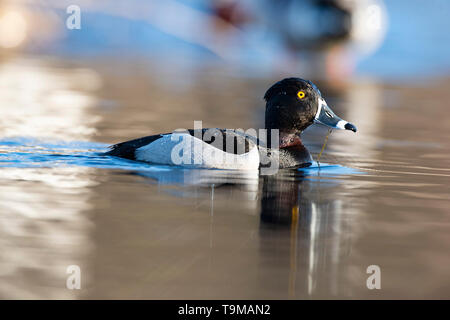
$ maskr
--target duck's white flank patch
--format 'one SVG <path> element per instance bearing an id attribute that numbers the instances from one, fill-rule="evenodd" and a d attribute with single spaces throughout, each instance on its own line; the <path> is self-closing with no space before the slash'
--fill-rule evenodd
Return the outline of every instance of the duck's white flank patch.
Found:
<path id="1" fill-rule="evenodd" d="M 239 170 L 258 170 L 260 162 L 258 149 L 256 145 L 247 153 L 236 155 L 232 153 L 225 152 L 187 133 L 176 133 L 164 135 L 159 139 L 145 146 L 139 148 L 134 152 L 137 160 L 161 164 L 178 165 L 186 167 L 205 168 L 230 169 Z"/>
<path id="2" fill-rule="evenodd" d="M 340 120 L 336 125 L 336 127 L 340 129 L 345 130 L 345 125 L 349 122 L 342 120 Z"/>

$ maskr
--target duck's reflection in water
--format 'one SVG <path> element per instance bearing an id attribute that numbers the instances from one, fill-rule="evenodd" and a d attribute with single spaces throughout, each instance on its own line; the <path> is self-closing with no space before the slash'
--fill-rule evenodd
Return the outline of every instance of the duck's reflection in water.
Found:
<path id="1" fill-rule="evenodd" d="M 345 256 L 350 251 L 350 220 L 343 214 L 342 201 L 338 191 L 341 186 L 338 179 L 325 179 L 316 175 L 321 171 L 309 172 L 294 170 L 282 170 L 275 176 L 260 176 L 247 173 L 218 170 L 166 170 L 168 171 L 139 172 L 139 174 L 157 181 L 160 191 L 179 197 L 209 198 L 212 214 L 215 206 L 214 202 L 224 198 L 228 201 L 239 202 L 239 206 L 245 206 L 256 214 L 260 212 L 258 237 L 244 240 L 252 242 L 256 240 L 257 253 L 251 263 L 254 267 L 251 278 L 257 281 L 251 281 L 246 284 L 253 287 L 252 292 L 259 292 L 258 297 L 273 297 L 274 291 L 278 297 L 290 298 L 313 297 L 327 297 L 345 294 L 339 282 L 346 281 L 346 261 Z M 241 275 L 235 274 L 236 279 L 241 279 Z M 242 270 L 247 275 L 250 270 Z M 173 188 L 177 184 L 181 188 Z"/>
<path id="2" fill-rule="evenodd" d="M 326 296 L 341 294 L 339 284 L 340 278 L 346 275 L 339 270 L 343 265 L 342 256 L 349 251 L 349 225 L 343 216 L 341 200 L 336 199 L 336 182 L 321 182 L 321 179 L 311 179 L 300 171 L 286 170 L 275 176 L 264 177 L 261 202 L 260 229 L 260 249 L 262 262 L 276 264 L 284 268 L 289 264 L 289 274 L 284 274 L 267 281 L 261 281 L 262 285 L 272 282 L 279 282 L 281 286 L 287 286 L 289 298 L 307 295 Z"/>
<path id="3" fill-rule="evenodd" d="M 217 189 L 220 196 L 227 196 L 228 191 L 236 191 L 235 194 L 239 192 L 239 197 L 249 201 L 255 207 L 258 193 L 259 175 L 258 171 L 219 170 L 195 169 L 185 169 L 165 167 L 159 170 L 147 171 L 141 171 L 136 174 L 156 181 L 161 190 L 177 197 L 192 197 L 197 198 L 207 195 L 211 195 L 211 205 L 213 209 L 214 194 Z"/>

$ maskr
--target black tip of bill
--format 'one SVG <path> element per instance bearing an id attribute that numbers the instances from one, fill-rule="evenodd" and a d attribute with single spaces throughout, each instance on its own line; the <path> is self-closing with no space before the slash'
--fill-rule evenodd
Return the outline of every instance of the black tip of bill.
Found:
<path id="1" fill-rule="evenodd" d="M 351 123 L 347 123 L 347 125 L 346 123 L 344 127 L 346 130 L 350 130 L 356 133 L 357 132 L 357 128 L 352 124 Z"/>

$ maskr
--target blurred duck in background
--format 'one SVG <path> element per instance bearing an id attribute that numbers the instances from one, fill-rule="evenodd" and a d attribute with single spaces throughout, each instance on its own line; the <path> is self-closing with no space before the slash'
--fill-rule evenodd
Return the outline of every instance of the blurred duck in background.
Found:
<path id="1" fill-rule="evenodd" d="M 295 70 L 314 78 L 319 74 L 323 75 L 325 79 L 339 79 L 352 74 L 358 61 L 364 57 L 371 54 L 379 47 L 383 40 L 386 32 L 387 20 L 386 10 L 381 0 L 275 0 L 252 1 L 218 0 L 213 3 L 213 12 L 219 17 L 234 27 L 241 28 L 248 31 L 254 30 L 256 25 L 265 30 L 265 36 L 276 40 L 279 45 L 273 57 L 274 68 L 283 72 Z"/>

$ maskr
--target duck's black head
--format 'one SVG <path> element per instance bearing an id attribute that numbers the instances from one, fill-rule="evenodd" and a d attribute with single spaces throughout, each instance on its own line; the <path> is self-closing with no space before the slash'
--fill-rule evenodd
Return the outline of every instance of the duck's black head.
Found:
<path id="1" fill-rule="evenodd" d="M 336 116 L 326 103 L 317 87 L 310 81 L 299 78 L 286 78 L 276 83 L 266 91 L 264 98 L 266 100 L 265 123 L 266 129 L 280 129 L 280 136 L 291 135 L 298 135 L 308 127 L 315 122 L 323 124 L 332 128 L 350 130 L 356 132 L 356 127 Z"/>

